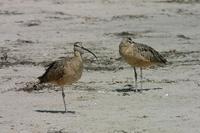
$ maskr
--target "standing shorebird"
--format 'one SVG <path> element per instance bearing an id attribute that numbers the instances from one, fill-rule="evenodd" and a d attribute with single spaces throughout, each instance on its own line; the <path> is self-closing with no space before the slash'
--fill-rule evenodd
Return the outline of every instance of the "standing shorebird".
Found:
<path id="1" fill-rule="evenodd" d="M 76 42 L 74 45 L 74 57 L 65 57 L 64 59 L 52 62 L 48 67 L 46 70 L 46 71 L 42 76 L 38 77 L 40 85 L 42 83 L 52 83 L 62 87 L 62 94 L 65 111 L 65 112 L 67 111 L 66 106 L 65 100 L 64 85 L 70 85 L 75 82 L 79 80 L 81 78 L 83 69 L 83 64 L 82 55 L 84 52 L 84 50 L 90 53 L 97 58 L 96 55 L 89 50 L 83 47 L 81 42 Z"/>
<path id="2" fill-rule="evenodd" d="M 162 56 L 156 50 L 151 47 L 144 44 L 137 43 L 132 40 L 131 38 L 127 37 L 122 40 L 119 46 L 119 52 L 120 54 L 128 64 L 132 66 L 134 70 L 135 78 L 135 88 L 137 92 L 137 76 L 136 67 L 139 67 L 140 69 L 140 77 L 142 81 L 142 69 L 156 64 L 166 64 L 167 60 Z M 141 84 L 141 89 L 142 87 L 142 82 Z"/>

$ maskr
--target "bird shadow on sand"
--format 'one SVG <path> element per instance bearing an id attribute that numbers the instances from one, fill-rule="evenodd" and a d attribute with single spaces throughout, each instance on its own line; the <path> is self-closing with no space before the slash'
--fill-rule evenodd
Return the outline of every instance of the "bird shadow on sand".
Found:
<path id="1" fill-rule="evenodd" d="M 67 111 L 53 110 L 35 110 L 36 112 L 43 113 L 54 113 L 52 114 L 57 113 L 65 114 L 66 113 L 71 114 L 75 114 L 75 111 Z"/>
<path id="2" fill-rule="evenodd" d="M 164 88 L 158 88 L 160 87 L 156 88 L 144 88 L 140 89 L 142 88 L 137 89 L 134 87 L 133 86 L 133 85 L 128 84 L 126 85 L 122 88 L 113 90 L 113 91 L 122 92 L 122 93 L 125 92 L 130 92 L 141 93 L 145 91 L 155 90 L 159 90 Z"/>

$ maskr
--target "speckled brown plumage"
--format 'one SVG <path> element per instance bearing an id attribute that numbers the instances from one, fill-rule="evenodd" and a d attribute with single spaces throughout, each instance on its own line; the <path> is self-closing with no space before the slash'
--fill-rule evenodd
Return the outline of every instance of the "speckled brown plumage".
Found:
<path id="1" fill-rule="evenodd" d="M 76 53 L 74 57 L 69 58 L 69 57 L 64 58 L 64 59 L 52 62 L 49 66 L 46 71 L 42 76 L 38 77 L 40 81 L 40 83 L 53 83 L 60 86 L 66 85 L 70 85 L 75 82 L 79 80 L 81 77 L 83 69 L 83 62 L 80 54 Z"/>
<path id="2" fill-rule="evenodd" d="M 95 57 L 97 56 L 90 51 L 82 46 L 80 42 L 76 42 L 74 45 L 74 56 L 72 57 L 67 57 L 61 60 L 55 61 L 50 64 L 46 70 L 46 71 L 42 76 L 38 77 L 40 85 L 42 83 L 52 83 L 61 86 L 62 90 L 63 104 L 64 102 L 65 112 L 66 112 L 65 96 L 64 91 L 64 85 L 70 85 L 75 82 L 79 80 L 81 78 L 83 69 L 83 65 L 82 54 L 84 53 L 83 50 L 85 50 L 89 52 L 95 56 Z"/>
<path id="3" fill-rule="evenodd" d="M 134 42 L 131 38 L 124 38 L 121 42 L 119 46 L 119 52 L 120 54 L 126 62 L 134 68 L 135 76 L 135 83 L 136 81 L 135 87 L 137 87 L 137 75 L 135 66 L 136 67 L 140 67 L 141 73 L 141 79 L 142 77 L 142 69 L 156 64 L 166 64 L 167 60 L 157 51 L 151 47 L 144 44 Z"/>

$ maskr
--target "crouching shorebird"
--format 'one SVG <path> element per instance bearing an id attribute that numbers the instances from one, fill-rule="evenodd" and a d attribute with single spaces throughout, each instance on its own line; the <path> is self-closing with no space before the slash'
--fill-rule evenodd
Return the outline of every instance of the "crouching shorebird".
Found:
<path id="1" fill-rule="evenodd" d="M 65 111 L 66 112 L 67 112 L 65 100 L 64 85 L 70 85 L 77 81 L 81 78 L 83 69 L 83 64 L 82 55 L 84 52 L 84 50 L 90 53 L 96 58 L 97 58 L 95 54 L 89 50 L 83 47 L 81 42 L 76 42 L 74 45 L 74 57 L 65 57 L 64 59 L 52 62 L 48 67 L 46 70 L 46 71 L 42 76 L 38 77 L 40 85 L 42 83 L 51 83 L 61 86 L 62 91 L 62 95 Z"/>
<path id="2" fill-rule="evenodd" d="M 119 52 L 122 57 L 127 63 L 133 67 L 135 76 L 135 91 L 138 91 L 137 84 L 137 76 L 136 67 L 139 67 L 140 69 L 140 77 L 142 81 L 142 68 L 143 69 L 156 64 L 166 64 L 167 60 L 162 56 L 156 50 L 151 47 L 144 44 L 134 42 L 131 38 L 127 37 L 122 40 L 119 46 Z M 141 90 L 142 88 L 142 82 L 141 83 Z"/>

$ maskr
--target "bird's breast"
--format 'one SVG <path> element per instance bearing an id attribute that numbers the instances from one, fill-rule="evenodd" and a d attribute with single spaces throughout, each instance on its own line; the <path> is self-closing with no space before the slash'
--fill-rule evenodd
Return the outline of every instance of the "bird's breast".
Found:
<path id="1" fill-rule="evenodd" d="M 64 69 L 64 73 L 62 77 L 63 78 L 60 78 L 57 82 L 57 84 L 62 85 L 70 85 L 77 81 L 81 78 L 83 69 L 83 65 L 82 61 L 73 61 L 65 65 Z"/>
<path id="2" fill-rule="evenodd" d="M 143 57 L 134 47 L 129 47 L 127 48 L 123 48 L 120 50 L 120 54 L 124 59 L 127 63 L 133 67 L 135 66 L 136 67 L 144 67 L 144 68 L 149 66 L 153 64 L 148 60 Z"/>

